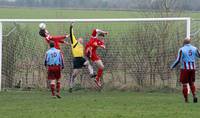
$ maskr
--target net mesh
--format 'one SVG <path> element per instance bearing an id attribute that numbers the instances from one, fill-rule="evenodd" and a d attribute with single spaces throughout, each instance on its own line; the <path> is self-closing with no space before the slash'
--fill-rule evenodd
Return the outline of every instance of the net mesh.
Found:
<path id="1" fill-rule="evenodd" d="M 123 89 L 130 88 L 146 88 L 153 87 L 157 88 L 164 87 L 176 88 L 179 84 L 178 80 L 179 78 L 179 68 L 176 68 L 175 71 L 171 71 L 169 67 L 176 58 L 178 50 L 182 45 L 182 39 L 184 39 L 186 35 L 186 21 L 157 21 L 155 22 L 121 22 L 81 23 L 76 23 L 74 26 L 74 32 L 77 37 L 83 37 L 85 43 L 88 41 L 92 32 L 92 29 L 96 28 L 104 30 L 109 32 L 109 35 L 105 37 L 105 41 L 106 49 L 98 49 L 98 53 L 102 58 L 105 68 L 103 79 L 106 87 Z M 3 42 L 2 86 L 4 88 L 25 88 L 43 88 L 47 87 L 47 73 L 44 64 L 44 57 L 45 53 L 48 49 L 48 46 L 42 37 L 40 37 L 38 33 L 38 23 L 3 23 Z M 72 60 L 71 47 L 61 44 L 62 50 L 64 53 L 65 68 L 62 72 L 62 87 L 68 87 L 68 83 L 72 70 Z M 51 35 L 60 35 L 69 33 L 69 23 L 47 23 L 47 28 Z M 88 73 L 86 68 L 83 69 L 75 82 L 82 87 L 87 88 L 94 84 L 93 80 L 89 78 Z M 199 43 L 198 38 L 199 34 L 196 34 L 192 43 L 197 47 Z M 9 33 L 14 27 L 15 29 L 10 33 Z M 95 69 L 95 71 L 97 66 L 93 65 Z M 195 28 L 194 31 L 198 31 Z M 197 80 L 199 79 L 197 75 Z"/>

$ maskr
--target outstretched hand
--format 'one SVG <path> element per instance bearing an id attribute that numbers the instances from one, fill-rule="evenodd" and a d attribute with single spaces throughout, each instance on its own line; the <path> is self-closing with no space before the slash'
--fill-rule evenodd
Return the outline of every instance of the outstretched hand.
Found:
<path id="1" fill-rule="evenodd" d="M 65 33 L 65 38 L 66 36 L 64 43 L 67 42 L 70 35 L 66 34 Z"/>
<path id="2" fill-rule="evenodd" d="M 74 23 L 75 22 L 71 22 L 70 26 L 73 27 Z"/>
<path id="3" fill-rule="evenodd" d="M 64 44 L 69 45 L 71 44 L 66 41 L 64 41 Z"/>
<path id="4" fill-rule="evenodd" d="M 101 48 L 105 49 L 106 48 L 105 45 L 100 45 Z"/>
<path id="5" fill-rule="evenodd" d="M 170 66 L 170 70 L 173 70 L 173 67 Z"/>
<path id="6" fill-rule="evenodd" d="M 68 38 L 69 36 L 70 35 L 66 34 L 65 37 Z"/>
<path id="7" fill-rule="evenodd" d="M 109 32 L 105 32 L 106 35 L 109 35 Z"/>

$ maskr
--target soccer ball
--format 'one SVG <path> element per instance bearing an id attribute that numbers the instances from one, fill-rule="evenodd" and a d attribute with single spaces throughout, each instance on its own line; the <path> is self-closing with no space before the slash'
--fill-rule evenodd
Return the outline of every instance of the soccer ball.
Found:
<path id="1" fill-rule="evenodd" d="M 40 29 L 45 29 L 46 28 L 46 24 L 44 23 L 40 23 L 39 26 Z"/>

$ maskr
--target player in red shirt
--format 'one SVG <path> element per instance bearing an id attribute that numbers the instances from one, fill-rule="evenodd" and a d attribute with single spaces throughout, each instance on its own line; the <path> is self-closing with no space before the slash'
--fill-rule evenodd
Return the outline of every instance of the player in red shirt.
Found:
<path id="1" fill-rule="evenodd" d="M 98 70 L 97 75 L 95 81 L 96 85 L 99 87 L 101 87 L 101 83 L 100 78 L 102 76 L 104 67 L 103 63 L 100 57 L 96 52 L 97 48 L 100 47 L 104 49 L 105 49 L 105 45 L 103 39 L 104 39 L 104 35 L 109 33 L 98 29 L 94 29 L 91 37 L 89 41 L 86 45 L 85 50 L 86 55 L 92 62 L 96 63 L 97 67 L 98 65 Z"/>
<path id="2" fill-rule="evenodd" d="M 50 41 L 53 41 L 55 46 L 55 48 L 60 50 L 59 42 L 60 43 L 69 44 L 63 39 L 70 37 L 68 35 L 54 36 L 50 35 L 50 34 L 46 28 L 46 25 L 44 23 L 40 23 L 39 26 L 40 30 L 39 33 L 41 37 L 45 37 L 44 38 L 49 45 Z"/>

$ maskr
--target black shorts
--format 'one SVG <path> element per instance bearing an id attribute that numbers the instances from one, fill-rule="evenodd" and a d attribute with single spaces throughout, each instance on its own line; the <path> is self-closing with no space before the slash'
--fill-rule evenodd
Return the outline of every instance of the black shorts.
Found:
<path id="1" fill-rule="evenodd" d="M 84 64 L 86 61 L 86 59 L 82 57 L 74 57 L 73 60 L 73 69 L 79 69 L 85 66 Z"/>

